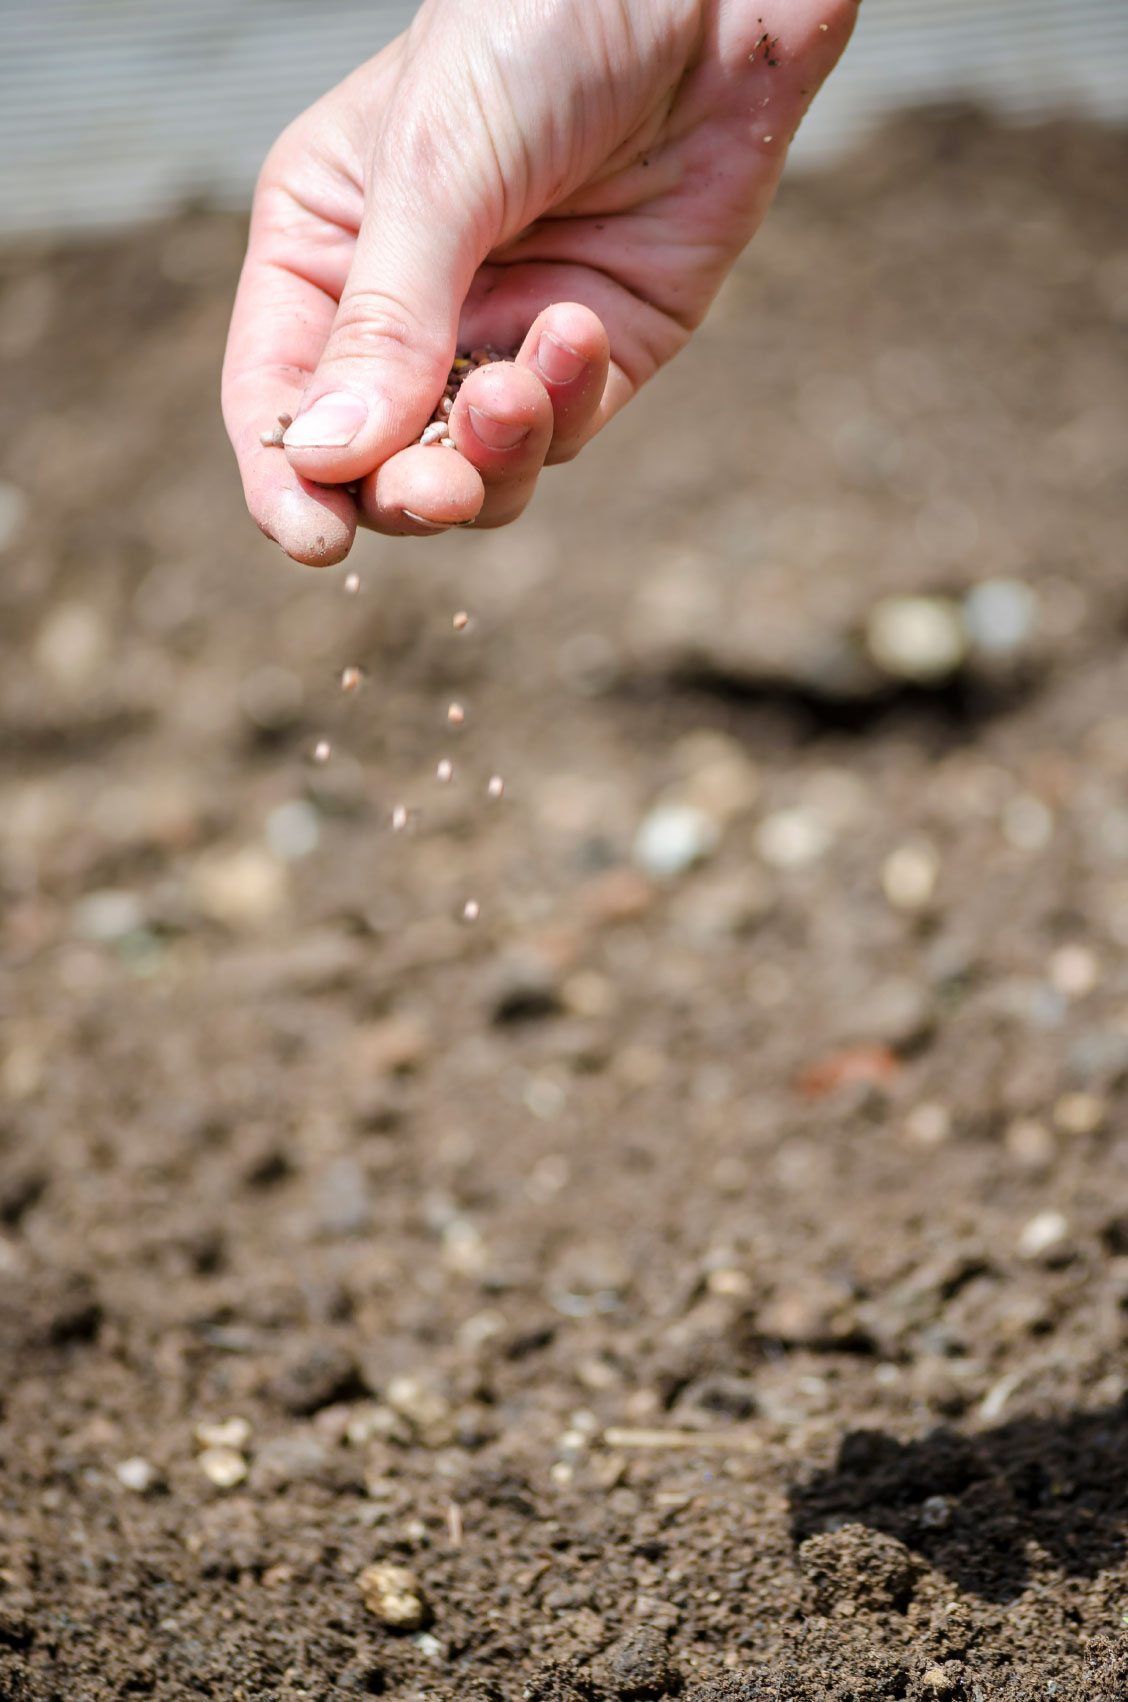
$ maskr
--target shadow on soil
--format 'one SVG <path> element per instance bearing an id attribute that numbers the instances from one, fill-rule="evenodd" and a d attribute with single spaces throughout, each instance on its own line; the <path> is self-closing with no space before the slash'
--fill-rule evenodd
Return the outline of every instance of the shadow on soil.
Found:
<path id="1" fill-rule="evenodd" d="M 844 1437 L 836 1464 L 790 1492 L 794 1541 L 854 1523 L 895 1537 L 962 1588 L 995 1603 L 1013 1600 L 1029 1582 L 1034 1548 L 1071 1576 L 1089 1577 L 1120 1562 L 1125 1551 L 1128 1516 L 1128 1404 L 1048 1418 L 1020 1417 L 973 1436 L 942 1428 L 907 1444 L 879 1431 L 854 1431 Z"/>

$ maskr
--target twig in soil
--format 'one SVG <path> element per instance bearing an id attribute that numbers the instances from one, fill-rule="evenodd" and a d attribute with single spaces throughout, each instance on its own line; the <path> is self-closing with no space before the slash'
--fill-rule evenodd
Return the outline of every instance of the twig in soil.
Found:
<path id="1" fill-rule="evenodd" d="M 758 1453 L 763 1447 L 762 1439 L 747 1430 L 693 1431 L 686 1430 L 609 1427 L 602 1434 L 603 1444 L 614 1449 L 659 1450 L 700 1450 Z"/>

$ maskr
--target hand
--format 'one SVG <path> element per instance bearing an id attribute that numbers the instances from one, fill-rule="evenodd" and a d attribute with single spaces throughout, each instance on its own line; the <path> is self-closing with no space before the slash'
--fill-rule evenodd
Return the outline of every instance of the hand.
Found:
<path id="1" fill-rule="evenodd" d="M 259 180 L 224 368 L 223 409 L 253 517 L 295 560 L 324 565 L 347 555 L 357 523 L 395 534 L 431 535 L 452 524 L 503 525 L 522 512 L 543 465 L 569 460 L 685 343 L 770 203 L 793 131 L 849 35 L 857 0 L 426 0 L 409 30 L 300 117 L 275 144 Z M 417 444 L 443 389 L 455 350 L 489 344 L 517 356 L 474 372 L 462 386 L 449 421 L 455 450 Z M 261 444 L 281 413 L 295 416 L 282 449 Z"/>

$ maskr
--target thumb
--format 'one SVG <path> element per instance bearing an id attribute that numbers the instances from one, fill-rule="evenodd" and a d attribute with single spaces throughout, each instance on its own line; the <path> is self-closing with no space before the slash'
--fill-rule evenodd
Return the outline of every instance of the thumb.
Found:
<path id="1" fill-rule="evenodd" d="M 429 419 L 447 378 L 455 348 L 460 311 L 478 262 L 469 215 L 448 208 L 444 186 L 433 167 L 417 176 L 418 190 L 389 178 L 370 189 L 350 271 L 323 353 L 311 377 L 299 411 L 283 438 L 291 466 L 302 476 L 323 483 L 345 483 L 363 477 L 418 436 Z"/>

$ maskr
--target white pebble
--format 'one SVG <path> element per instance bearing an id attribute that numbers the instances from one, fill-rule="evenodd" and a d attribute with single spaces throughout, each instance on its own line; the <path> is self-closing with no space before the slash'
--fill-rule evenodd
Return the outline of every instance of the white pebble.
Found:
<path id="1" fill-rule="evenodd" d="M 1022 1257 L 1037 1258 L 1064 1243 L 1069 1234 L 1069 1222 L 1061 1212 L 1050 1209 L 1037 1214 L 1026 1223 L 1019 1236 L 1018 1247 Z"/>
<path id="2" fill-rule="evenodd" d="M 829 848 L 832 836 L 825 822 L 812 812 L 797 807 L 776 812 L 766 817 L 759 825 L 756 835 L 756 846 L 761 859 L 770 866 L 780 869 L 796 869 L 810 866 L 819 860 Z"/>
<path id="3" fill-rule="evenodd" d="M 881 599 L 871 611 L 866 626 L 866 642 L 872 658 L 884 672 L 896 678 L 923 683 L 937 682 L 955 673 L 963 662 L 966 654 L 966 635 L 958 606 L 946 598 L 919 596 L 899 596 Z"/>
<path id="4" fill-rule="evenodd" d="M 270 850 L 283 861 L 297 861 L 310 855 L 317 848 L 320 838 L 320 820 L 316 808 L 307 801 L 298 799 L 283 803 L 271 811 L 265 822 L 265 837 Z"/>
<path id="5" fill-rule="evenodd" d="M 501 776 L 495 775 L 490 778 L 487 787 L 487 792 L 490 799 L 495 800 L 501 799 L 504 793 L 504 781 Z"/>
<path id="6" fill-rule="evenodd" d="M 887 900 L 895 910 L 910 912 L 926 909 L 932 901 L 940 871 L 939 859 L 934 849 L 924 842 L 911 842 L 898 847 L 886 858 L 881 871 L 881 884 Z"/>
<path id="7" fill-rule="evenodd" d="M 949 1108 L 939 1101 L 923 1101 L 910 1109 L 905 1118 L 904 1129 L 905 1138 L 914 1145 L 930 1148 L 943 1144 L 951 1134 L 952 1120 Z"/>
<path id="8" fill-rule="evenodd" d="M 154 1487 L 158 1480 L 158 1474 L 151 1462 L 140 1456 L 133 1456 L 119 1463 L 115 1469 L 115 1474 L 123 1487 L 137 1494 L 144 1494 Z"/>
<path id="9" fill-rule="evenodd" d="M 647 874 L 658 879 L 672 879 L 706 858 L 715 848 L 719 838 L 719 830 L 715 821 L 702 810 L 690 804 L 667 803 L 656 805 L 640 823 L 633 845 L 633 860 Z"/>
<path id="10" fill-rule="evenodd" d="M 210 1447 L 204 1449 L 198 1457 L 199 1467 L 206 1477 L 218 1488 L 225 1490 L 233 1488 L 246 1479 L 248 1467 L 245 1458 L 236 1450 L 225 1447 Z"/>
<path id="11" fill-rule="evenodd" d="M 1036 597 L 1030 587 L 1017 580 L 999 578 L 982 582 L 971 590 L 965 600 L 963 613 L 965 625 L 973 644 L 984 653 L 1003 655 L 1019 650 L 1029 637 L 1035 622 L 1037 611 Z"/>
<path id="12" fill-rule="evenodd" d="M 203 1448 L 217 1448 L 241 1451 L 247 1447 L 252 1435 L 252 1426 L 245 1417 L 236 1415 L 220 1420 L 202 1420 L 197 1423 L 194 1434 L 197 1442 Z"/>
<path id="13" fill-rule="evenodd" d="M 453 777 L 453 764 L 449 759 L 443 758 L 438 763 L 436 769 L 436 780 L 441 784 L 449 784 Z"/>
<path id="14" fill-rule="evenodd" d="M 1054 988 L 1066 998 L 1075 999 L 1084 997 L 1093 991 L 1099 981 L 1099 968 L 1096 956 L 1087 948 L 1078 944 L 1069 944 L 1061 947 L 1052 954 L 1049 966 L 1049 977 Z"/>

